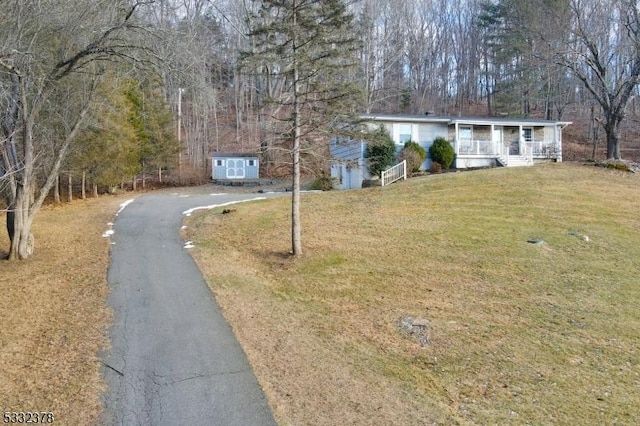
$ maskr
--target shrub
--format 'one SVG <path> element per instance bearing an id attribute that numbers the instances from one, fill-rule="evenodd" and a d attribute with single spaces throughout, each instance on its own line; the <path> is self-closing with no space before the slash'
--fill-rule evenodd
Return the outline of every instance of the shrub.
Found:
<path id="1" fill-rule="evenodd" d="M 605 168 L 623 171 L 631 171 L 629 164 L 626 163 L 622 161 L 611 160 L 607 160 L 602 163 Z"/>
<path id="2" fill-rule="evenodd" d="M 400 156 L 399 161 L 406 160 L 407 164 L 407 171 L 411 173 L 418 172 L 422 163 L 419 154 L 415 151 L 411 149 L 403 149 L 403 150 Z"/>
<path id="3" fill-rule="evenodd" d="M 333 188 L 333 181 L 331 177 L 330 176 L 322 175 L 314 180 L 310 185 L 310 189 L 313 190 L 320 190 L 325 191 L 332 190 Z"/>
<path id="4" fill-rule="evenodd" d="M 408 169 L 412 172 L 418 172 L 420 169 L 420 167 L 426 158 L 426 153 L 425 149 L 415 142 L 410 140 L 405 143 L 401 156 L 400 160 L 407 160 L 407 165 Z"/>
<path id="5" fill-rule="evenodd" d="M 441 164 L 435 161 L 432 161 L 431 163 L 430 172 L 433 174 L 437 174 L 442 172 L 442 168 Z"/>
<path id="6" fill-rule="evenodd" d="M 366 138 L 368 142 L 366 157 L 368 158 L 369 164 L 369 172 L 375 176 L 379 176 L 381 172 L 395 164 L 396 149 L 394 141 L 384 127 L 380 126 L 377 130 Z"/>
<path id="7" fill-rule="evenodd" d="M 429 153 L 432 160 L 436 162 L 441 164 L 445 169 L 449 168 L 454 160 L 455 156 L 455 151 L 449 142 L 445 139 L 441 137 L 437 137 L 429 149 Z"/>

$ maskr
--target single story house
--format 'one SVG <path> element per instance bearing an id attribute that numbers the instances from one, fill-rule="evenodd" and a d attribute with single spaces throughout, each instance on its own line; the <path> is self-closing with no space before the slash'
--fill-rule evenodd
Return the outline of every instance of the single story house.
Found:
<path id="1" fill-rule="evenodd" d="M 455 163 L 451 166 L 457 169 L 496 166 L 526 166 L 543 161 L 562 162 L 562 130 L 571 122 L 522 118 L 478 117 L 457 117 L 426 115 L 371 115 L 361 116 L 367 129 L 372 130 L 382 126 L 387 130 L 395 142 L 399 154 L 407 140 L 415 141 L 427 151 L 437 137 L 446 138 L 452 145 L 456 154 Z M 371 178 L 366 159 L 366 141 L 342 137 L 335 137 L 330 140 L 331 168 L 331 177 L 335 179 L 337 189 L 361 188 L 363 180 Z M 428 170 L 432 161 L 427 157 L 421 168 Z"/>
<path id="2" fill-rule="evenodd" d="M 259 179 L 259 159 L 256 154 L 248 153 L 223 153 L 217 152 L 212 154 L 212 177 L 214 180 L 233 179 Z"/>

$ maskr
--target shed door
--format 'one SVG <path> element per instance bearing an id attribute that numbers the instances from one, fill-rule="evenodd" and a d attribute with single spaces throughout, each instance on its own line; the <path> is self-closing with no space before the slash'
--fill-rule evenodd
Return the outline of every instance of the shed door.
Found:
<path id="1" fill-rule="evenodd" d="M 241 179 L 245 177 L 245 164 L 243 159 L 228 159 L 227 162 L 227 172 L 226 176 L 230 179 Z"/>

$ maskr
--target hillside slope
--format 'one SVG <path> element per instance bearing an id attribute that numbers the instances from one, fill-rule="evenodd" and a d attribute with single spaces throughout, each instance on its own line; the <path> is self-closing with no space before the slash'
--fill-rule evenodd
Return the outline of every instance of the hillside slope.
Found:
<path id="1" fill-rule="evenodd" d="M 545 424 L 640 423 L 640 353 L 640 279 L 640 194 L 637 175 L 571 164 L 548 164 L 531 168 L 499 169 L 416 178 L 390 187 L 303 196 L 303 242 L 307 253 L 296 262 L 289 257 L 289 200 L 285 198 L 239 206 L 233 214 L 206 213 L 192 217 L 188 231 L 197 248 L 193 252 L 250 359 L 279 421 L 283 424 Z"/>

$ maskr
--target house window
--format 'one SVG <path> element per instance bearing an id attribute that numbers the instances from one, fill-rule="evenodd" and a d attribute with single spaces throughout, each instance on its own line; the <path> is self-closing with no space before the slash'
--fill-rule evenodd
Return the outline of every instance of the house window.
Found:
<path id="1" fill-rule="evenodd" d="M 251 159 L 249 160 L 248 161 L 248 166 L 252 167 L 255 166 L 255 160 Z"/>
<path id="2" fill-rule="evenodd" d="M 459 138 L 460 138 L 458 146 L 458 150 L 460 154 L 471 154 L 475 153 L 472 138 L 473 134 L 472 133 L 472 126 L 460 126 L 458 130 L 459 132 Z"/>
<path id="3" fill-rule="evenodd" d="M 461 141 L 463 141 L 467 142 L 472 140 L 472 127 L 470 126 L 460 126 L 459 129 L 459 136 Z"/>
<path id="4" fill-rule="evenodd" d="M 216 166 L 224 166 L 224 160 L 216 160 Z"/>
<path id="5" fill-rule="evenodd" d="M 533 142 L 533 129 L 531 128 L 523 128 L 523 138 L 525 142 Z"/>
<path id="6" fill-rule="evenodd" d="M 410 124 L 399 124 L 398 127 L 399 132 L 399 136 L 398 140 L 400 144 L 404 145 L 407 141 L 412 140 L 412 125 Z"/>

